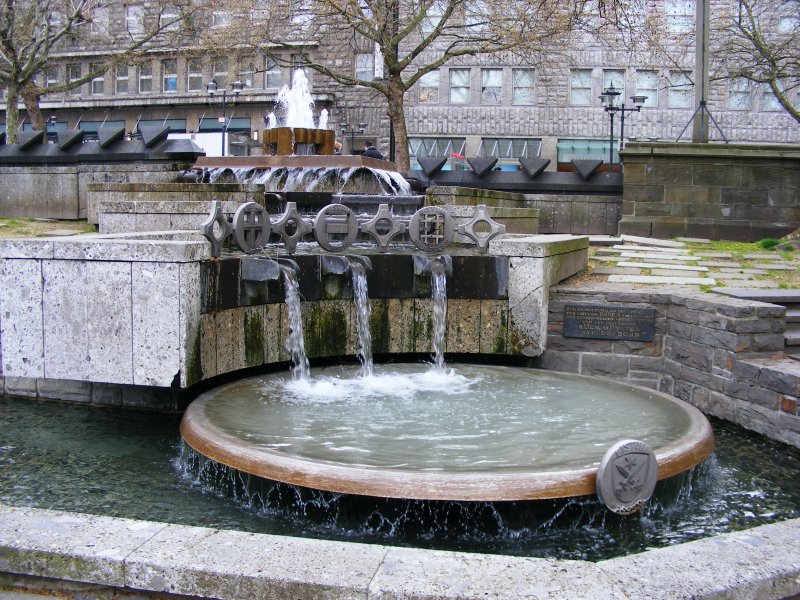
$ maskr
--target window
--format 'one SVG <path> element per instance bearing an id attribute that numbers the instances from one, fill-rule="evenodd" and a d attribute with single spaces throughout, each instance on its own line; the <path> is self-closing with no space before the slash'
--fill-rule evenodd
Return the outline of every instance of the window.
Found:
<path id="1" fill-rule="evenodd" d="M 656 107 L 658 104 L 658 73 L 655 71 L 637 71 L 636 78 L 637 83 L 636 88 L 636 95 L 647 96 L 643 106 L 648 107 Z"/>
<path id="2" fill-rule="evenodd" d="M 160 15 L 159 21 L 159 25 L 162 31 L 171 32 L 177 31 L 179 28 L 179 15 L 175 6 L 168 6 L 163 9 Z"/>
<path id="3" fill-rule="evenodd" d="M 166 93 L 173 93 L 177 92 L 177 82 L 178 78 L 177 73 L 177 60 L 173 59 L 162 60 L 162 91 Z"/>
<path id="4" fill-rule="evenodd" d="M 90 64 L 90 72 L 101 71 L 101 72 L 92 79 L 91 84 L 91 95 L 99 95 L 104 93 L 104 74 L 102 70 L 102 65 L 98 63 Z"/>
<path id="5" fill-rule="evenodd" d="M 292 54 L 290 57 L 290 61 L 292 74 L 298 69 L 300 69 L 307 74 L 306 66 L 308 62 L 304 54 Z"/>
<path id="6" fill-rule="evenodd" d="M 225 27 L 231 24 L 231 16 L 230 12 L 226 11 L 212 11 L 212 27 Z"/>
<path id="7" fill-rule="evenodd" d="M 761 107 L 762 111 L 779 111 L 784 109 L 780 104 L 777 98 L 768 84 L 763 84 L 762 89 L 762 102 Z"/>
<path id="8" fill-rule="evenodd" d="M 369 81 L 374 79 L 374 53 L 360 53 L 355 55 L 355 78 Z"/>
<path id="9" fill-rule="evenodd" d="M 142 5 L 127 5 L 125 8 L 125 23 L 126 31 L 133 37 L 138 37 L 142 35 L 144 31 L 144 9 Z"/>
<path id="10" fill-rule="evenodd" d="M 44 83 L 46 88 L 56 87 L 59 83 L 59 72 L 60 70 L 58 66 L 50 66 L 45 69 L 44 74 Z"/>
<path id="11" fill-rule="evenodd" d="M 66 77 L 67 81 L 71 83 L 76 81 L 80 79 L 82 73 L 81 64 L 78 63 L 74 64 L 68 64 L 66 67 Z M 81 86 L 76 86 L 67 93 L 74 95 L 79 95 L 81 92 Z"/>
<path id="12" fill-rule="evenodd" d="M 565 139 L 559 139 L 557 143 L 557 162 L 560 164 L 565 163 L 569 163 L 573 160 L 596 159 L 600 159 L 604 162 L 608 161 L 610 140 L 582 139 L 575 139 L 567 138 Z M 613 153 L 613 161 L 618 163 L 619 159 L 617 151 L 617 144 L 614 144 Z"/>
<path id="13" fill-rule="evenodd" d="M 291 0 L 291 20 L 293 25 L 303 30 L 313 22 L 314 17 L 310 0 Z"/>
<path id="14" fill-rule="evenodd" d="M 449 73 L 450 81 L 450 92 L 449 101 L 453 104 L 465 104 L 469 102 L 470 90 L 470 69 L 450 69 Z"/>
<path id="15" fill-rule="evenodd" d="M 670 72 L 670 84 L 668 96 L 670 108 L 690 108 L 692 104 L 693 87 L 689 73 L 683 72 Z"/>
<path id="16" fill-rule="evenodd" d="M 278 88 L 282 86 L 282 76 L 280 67 L 274 59 L 270 57 L 265 57 L 265 87 L 270 88 Z"/>
<path id="17" fill-rule="evenodd" d="M 216 81 L 219 89 L 223 89 L 227 87 L 228 65 L 227 59 L 223 58 L 216 58 L 212 65 L 212 76 Z"/>
<path id="18" fill-rule="evenodd" d="M 440 75 L 438 69 L 425 74 L 418 80 L 417 85 L 419 86 L 418 99 L 420 103 L 439 103 L 439 89 Z"/>
<path id="19" fill-rule="evenodd" d="M 731 81 L 729 85 L 728 108 L 734 110 L 746 110 L 750 109 L 750 84 L 748 80 L 743 78 L 736 78 Z"/>
<path id="20" fill-rule="evenodd" d="M 625 71 L 621 70 L 603 70 L 603 82 L 602 89 L 604 91 L 613 85 L 613 87 L 621 94 L 618 97 L 618 104 L 624 103 L 626 98 L 625 89 Z"/>
<path id="21" fill-rule="evenodd" d="M 535 98 L 535 73 L 534 69 L 521 68 L 513 69 L 512 76 L 512 103 L 515 105 L 533 105 Z"/>
<path id="22" fill-rule="evenodd" d="M 496 157 L 499 159 L 506 159 L 510 162 L 522 158 L 536 157 L 540 155 L 541 145 L 541 139 L 487 138 L 483 138 L 478 153 L 478 157 Z"/>
<path id="23" fill-rule="evenodd" d="M 149 93 L 153 91 L 152 84 L 152 67 L 151 63 L 143 63 L 139 68 L 139 93 Z"/>
<path id="24" fill-rule="evenodd" d="M 465 138 L 431 138 L 409 137 L 409 156 L 412 162 L 412 168 L 419 168 L 419 164 L 414 160 L 418 158 L 435 157 L 447 157 L 451 160 L 445 165 L 444 170 L 450 170 L 462 163 L 466 165 L 463 159 L 466 142 Z"/>
<path id="25" fill-rule="evenodd" d="M 89 29 L 91 34 L 98 35 L 104 35 L 108 33 L 108 25 L 109 21 L 108 16 L 108 7 L 95 7 L 91 12 L 89 19 Z"/>
<path id="26" fill-rule="evenodd" d="M 128 65 L 123 65 L 115 68 L 115 94 L 128 94 Z"/>
<path id="27" fill-rule="evenodd" d="M 465 26 L 470 34 L 479 34 L 487 32 L 489 28 L 490 10 L 489 6 L 486 0 L 467 0 L 465 4 Z"/>
<path id="28" fill-rule="evenodd" d="M 255 63 L 251 60 L 246 60 L 239 74 L 244 89 L 253 89 L 255 82 L 255 76 L 256 70 Z"/>
<path id="29" fill-rule="evenodd" d="M 688 32 L 692 30 L 694 25 L 694 0 L 665 0 L 664 5 L 667 29 L 669 32 L 676 33 Z"/>
<path id="30" fill-rule="evenodd" d="M 197 58 L 191 58 L 187 60 L 187 91 L 194 92 L 203 91 L 203 63 L 201 59 Z"/>
<path id="31" fill-rule="evenodd" d="M 446 9 L 446 2 L 443 0 L 435 0 L 428 9 L 425 16 L 420 22 L 421 31 L 424 36 L 426 36 L 432 33 L 443 17 Z"/>
<path id="32" fill-rule="evenodd" d="M 592 69 L 571 69 L 570 76 L 570 105 L 577 106 L 590 106 L 592 103 Z"/>
<path id="33" fill-rule="evenodd" d="M 482 69 L 481 78 L 481 104 L 500 104 L 502 101 L 502 69 Z"/>

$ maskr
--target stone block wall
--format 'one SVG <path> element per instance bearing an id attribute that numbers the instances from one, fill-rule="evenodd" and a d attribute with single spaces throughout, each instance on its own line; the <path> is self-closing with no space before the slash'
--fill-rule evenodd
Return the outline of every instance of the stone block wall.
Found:
<path id="1" fill-rule="evenodd" d="M 620 379 L 669 393 L 700 408 L 704 413 L 721 417 L 778 440 L 800 447 L 800 414 L 797 407 L 800 394 L 800 363 L 784 357 L 785 307 L 691 291 L 675 292 L 624 290 L 601 286 L 596 288 L 560 287 L 551 291 L 549 308 L 547 350 L 533 362 L 541 368 Z M 652 342 L 579 338 L 563 336 L 564 307 L 573 303 L 581 303 L 656 309 L 655 337 Z"/>
<path id="2" fill-rule="evenodd" d="M 0 214 L 9 217 L 28 217 L 76 220 L 86 218 L 90 224 L 97 224 L 96 213 L 89 200 L 88 187 L 97 182 L 174 182 L 178 173 L 190 165 L 186 164 L 153 161 L 145 163 L 104 164 L 62 166 L 0 166 L 0 179 L 4 183 L 0 188 Z"/>
<path id="3" fill-rule="evenodd" d="M 667 238 L 682 236 L 749 241 L 755 241 L 768 237 L 778 238 L 800 227 L 800 150 L 795 146 L 760 146 L 704 144 L 629 143 L 621 155 L 624 163 L 625 183 L 623 191 L 622 217 L 619 224 L 619 233 L 650 237 Z"/>
<path id="4" fill-rule="evenodd" d="M 264 205 L 264 185 L 167 183 L 149 183 L 109 184 L 94 183 L 88 186 L 89 202 L 101 233 L 105 234 L 139 232 L 199 229 L 201 223 L 206 220 L 213 200 L 222 201 L 224 213 L 232 215 L 240 204 L 253 201 Z"/>

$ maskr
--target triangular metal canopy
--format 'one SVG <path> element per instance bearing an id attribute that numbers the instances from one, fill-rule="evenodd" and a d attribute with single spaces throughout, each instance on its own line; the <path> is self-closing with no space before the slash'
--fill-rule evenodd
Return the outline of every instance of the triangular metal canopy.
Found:
<path id="1" fill-rule="evenodd" d="M 604 162 L 602 160 L 594 159 L 573 159 L 571 162 L 583 180 L 588 180 Z"/>
<path id="2" fill-rule="evenodd" d="M 57 131 L 57 137 L 58 145 L 60 150 L 65 150 L 82 141 L 85 133 L 83 130 L 68 130 L 66 131 Z"/>
<path id="3" fill-rule="evenodd" d="M 498 160 L 498 157 L 478 157 L 474 158 L 467 158 L 468 163 L 477 177 L 481 178 L 495 166 Z"/>
<path id="4" fill-rule="evenodd" d="M 18 146 L 20 150 L 28 150 L 33 146 L 44 142 L 44 130 L 33 130 L 31 131 L 23 131 L 18 134 Z"/>
<path id="5" fill-rule="evenodd" d="M 145 147 L 149 148 L 166 139 L 171 129 L 169 125 L 161 126 L 154 126 L 140 126 L 139 128 Z"/>
<path id="6" fill-rule="evenodd" d="M 530 178 L 535 178 L 541 174 L 546 168 L 550 164 L 551 160 L 538 157 L 531 158 L 520 158 L 519 162 Z"/>
<path id="7" fill-rule="evenodd" d="M 447 161 L 447 157 L 422 157 L 417 159 L 418 163 L 427 177 L 433 176 L 440 171 Z"/>
<path id="8" fill-rule="evenodd" d="M 97 132 L 100 144 L 100 147 L 104 149 L 123 138 L 125 134 L 125 127 L 105 127 L 107 128 L 100 127 Z"/>

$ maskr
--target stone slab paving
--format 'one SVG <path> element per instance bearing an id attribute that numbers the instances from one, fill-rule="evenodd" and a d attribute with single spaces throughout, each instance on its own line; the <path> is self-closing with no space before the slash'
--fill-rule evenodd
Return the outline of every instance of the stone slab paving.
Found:
<path id="1" fill-rule="evenodd" d="M 619 256 L 630 258 L 651 259 L 669 261 L 698 261 L 699 257 L 687 255 L 680 255 L 642 252 L 630 251 L 622 251 Z"/>
<path id="2" fill-rule="evenodd" d="M 650 273 L 651 276 L 664 277 L 698 277 L 699 272 L 686 269 L 682 269 L 677 265 L 668 265 L 670 269 L 655 268 L 651 268 Z"/>
<path id="3" fill-rule="evenodd" d="M 721 269 L 725 268 L 734 269 L 741 269 L 741 263 L 733 261 L 713 261 L 701 260 L 698 264 L 708 267 Z"/>
<path id="4" fill-rule="evenodd" d="M 677 277 L 655 276 L 649 276 L 641 275 L 637 276 L 629 275 L 612 275 L 608 277 L 609 282 L 640 284 L 666 284 L 689 285 L 707 285 L 714 286 L 717 282 L 713 278 L 695 277 Z"/>
<path id="5" fill-rule="evenodd" d="M 771 263 L 767 264 L 754 264 L 753 268 L 757 269 L 761 269 L 769 271 L 792 271 L 797 270 L 797 266 L 790 263 Z"/>
<path id="6" fill-rule="evenodd" d="M 722 267 L 718 269 L 722 272 L 738 273 L 754 275 L 758 275 L 762 276 L 768 273 L 764 270 L 759 269 L 743 268 L 732 268 Z"/>
<path id="7" fill-rule="evenodd" d="M 732 259 L 733 255 L 729 253 L 719 252 L 697 252 L 696 255 L 702 257 L 707 258 L 728 259 Z"/>
<path id="8" fill-rule="evenodd" d="M 716 279 L 731 280 L 752 279 L 752 275 L 738 272 L 727 272 L 715 271 L 714 276 Z"/>
<path id="9" fill-rule="evenodd" d="M 616 245 L 611 248 L 612 249 L 627 251 L 658 252 L 663 252 L 669 254 L 689 254 L 690 250 L 686 249 L 666 248 L 651 246 L 625 245 Z"/>
<path id="10" fill-rule="evenodd" d="M 702 238 L 680 237 L 677 238 L 677 241 L 683 242 L 694 243 L 711 244 L 711 239 Z"/>
<path id="11" fill-rule="evenodd" d="M 684 265 L 661 263 L 656 263 L 646 262 L 642 263 L 638 262 L 628 262 L 624 261 L 618 263 L 618 267 L 635 267 L 651 269 L 653 268 L 664 269 L 676 269 L 700 272 L 707 272 L 709 267 L 694 265 Z"/>
<path id="12" fill-rule="evenodd" d="M 770 291 L 766 293 L 747 289 L 741 289 L 729 288 L 731 289 L 721 290 L 719 292 L 727 295 L 750 300 L 757 300 L 775 303 L 793 303 L 800 302 L 800 289 L 779 289 Z"/>
<path id="13" fill-rule="evenodd" d="M 84 233 L 83 231 L 70 229 L 58 229 L 42 233 L 44 236 L 53 237 L 66 237 L 78 235 Z"/>
<path id="14" fill-rule="evenodd" d="M 731 284 L 732 286 L 734 285 L 738 288 L 767 289 L 779 288 L 779 284 L 777 282 L 769 280 L 756 280 L 750 279 L 748 280 L 735 280 L 735 283 Z"/>
<path id="15" fill-rule="evenodd" d="M 775 258 L 775 254 L 761 253 L 752 253 L 748 254 L 744 254 L 743 257 L 749 260 L 761 260 L 765 259 L 769 260 Z"/>

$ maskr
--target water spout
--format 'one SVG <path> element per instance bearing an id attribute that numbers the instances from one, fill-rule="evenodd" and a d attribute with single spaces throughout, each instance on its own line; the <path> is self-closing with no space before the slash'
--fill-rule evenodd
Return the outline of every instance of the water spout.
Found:
<path id="1" fill-rule="evenodd" d="M 356 321 L 359 343 L 359 359 L 361 363 L 361 373 L 363 377 L 371 376 L 373 371 L 373 362 L 371 349 L 372 341 L 369 325 L 370 317 L 370 308 L 367 285 L 367 272 L 369 261 L 365 257 L 362 261 L 352 257 L 350 261 L 350 268 L 352 277 L 357 320 Z"/>
<path id="2" fill-rule="evenodd" d="M 433 369 L 438 373 L 444 373 L 444 358 L 447 312 L 447 295 L 446 288 L 447 264 L 444 260 L 432 259 L 429 263 L 432 280 L 432 293 L 433 307 L 432 311 L 433 327 L 432 335 Z"/>
<path id="3" fill-rule="evenodd" d="M 298 279 L 297 274 L 299 268 L 295 262 L 284 259 L 279 259 L 285 283 L 285 299 L 289 320 L 289 331 L 285 343 L 285 349 L 289 354 L 292 364 L 292 375 L 294 380 L 308 380 L 310 365 L 305 351 Z"/>

